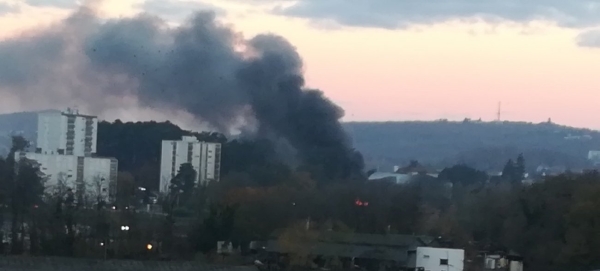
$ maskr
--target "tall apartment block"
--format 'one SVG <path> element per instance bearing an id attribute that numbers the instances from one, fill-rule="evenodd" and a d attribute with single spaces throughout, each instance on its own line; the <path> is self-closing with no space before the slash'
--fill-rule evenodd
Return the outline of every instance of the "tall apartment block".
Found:
<path id="1" fill-rule="evenodd" d="M 56 111 L 47 111 L 38 114 L 38 125 L 36 147 L 36 153 L 47 154 L 69 155 L 82 156 L 90 156 L 96 152 L 98 119 L 94 116 L 81 115 L 77 110 L 68 109 L 64 112 Z"/>
<path id="2" fill-rule="evenodd" d="M 14 154 L 17 161 L 24 158 L 37 162 L 41 171 L 46 179 L 45 184 L 47 193 L 52 193 L 65 186 L 81 193 L 92 194 L 94 198 L 100 197 L 107 201 L 114 195 L 118 175 L 118 162 L 115 158 L 95 157 L 97 141 L 97 130 L 98 124 L 97 117 L 79 114 L 76 110 L 67 109 L 66 111 L 45 111 L 38 114 L 38 128 L 35 152 L 22 152 Z"/>
<path id="3" fill-rule="evenodd" d="M 211 181 L 220 181 L 221 144 L 217 143 L 200 142 L 194 137 L 185 136 L 180 140 L 166 140 L 162 141 L 161 165 L 160 174 L 160 192 L 164 193 L 168 191 L 171 180 L 176 176 L 181 165 L 189 162 L 196 171 L 196 183 L 204 185 Z"/>

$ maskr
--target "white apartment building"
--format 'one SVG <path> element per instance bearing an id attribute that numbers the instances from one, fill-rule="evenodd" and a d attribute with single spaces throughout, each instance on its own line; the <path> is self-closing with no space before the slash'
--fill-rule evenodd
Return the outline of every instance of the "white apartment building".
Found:
<path id="1" fill-rule="evenodd" d="M 97 117 L 93 116 L 82 115 L 76 110 L 68 109 L 63 112 L 56 110 L 42 112 L 38 114 L 38 122 L 36 148 L 36 153 L 83 156 L 90 156 L 96 152 L 97 138 L 97 130 L 98 122 Z"/>
<path id="2" fill-rule="evenodd" d="M 160 176 L 160 193 L 168 192 L 169 186 L 172 179 L 178 172 L 181 165 L 186 163 L 190 163 L 196 171 L 196 183 L 204 185 L 211 181 L 219 181 L 220 177 L 221 144 L 217 143 L 200 142 L 194 137 L 185 136 L 180 140 L 166 140 L 162 141 L 161 163 Z"/>
<path id="3" fill-rule="evenodd" d="M 34 161 L 38 164 L 40 170 L 44 177 L 45 183 L 46 193 L 52 194 L 60 190 L 70 188 L 74 191 L 78 191 L 82 187 L 85 194 L 94 198 L 98 196 L 108 202 L 109 200 L 111 184 L 116 186 L 118 170 L 118 163 L 116 159 L 112 158 L 102 158 L 68 155 L 45 154 L 37 153 L 25 152 L 15 153 L 15 160 L 19 161 L 24 158 Z"/>
<path id="4" fill-rule="evenodd" d="M 46 193 L 53 193 L 60 189 L 69 188 L 77 192 L 82 192 L 88 196 L 100 196 L 106 201 L 115 193 L 118 170 L 118 160 L 111 158 L 91 157 L 96 153 L 98 117 L 79 114 L 76 110 L 67 109 L 63 112 L 55 110 L 38 113 L 38 126 L 36 146 L 35 152 L 25 152 L 15 153 L 15 160 L 19 161 L 24 158 L 34 161 L 38 164 L 41 172 L 45 177 Z"/>

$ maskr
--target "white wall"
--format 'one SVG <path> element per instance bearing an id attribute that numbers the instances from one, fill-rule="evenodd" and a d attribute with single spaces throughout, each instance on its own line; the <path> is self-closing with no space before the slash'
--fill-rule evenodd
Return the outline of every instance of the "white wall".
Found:
<path id="1" fill-rule="evenodd" d="M 510 264 L 509 270 L 512 271 L 523 271 L 523 263 L 518 261 L 511 261 Z"/>
<path id="2" fill-rule="evenodd" d="M 41 149 L 43 154 L 57 154 L 57 149 L 64 149 L 66 145 L 66 131 L 67 127 L 66 118 L 63 117 L 61 111 L 49 111 L 45 112 L 38 113 L 38 121 L 37 136 L 36 147 Z"/>
<path id="3" fill-rule="evenodd" d="M 221 147 L 219 143 L 214 143 L 200 142 L 194 137 L 183 137 L 182 140 L 175 141 L 169 140 L 162 141 L 161 154 L 160 187 L 160 192 L 167 192 L 171 180 L 178 172 L 181 165 L 185 163 L 191 163 L 196 173 L 196 183 L 204 184 L 212 180 L 218 181 L 220 176 L 220 156 Z M 188 151 L 191 146 L 191 154 Z"/>
<path id="4" fill-rule="evenodd" d="M 68 187 L 75 187 L 77 175 L 77 156 L 55 155 L 50 155 L 34 153 L 20 153 L 22 157 L 39 162 L 40 171 L 45 175 L 46 179 L 45 185 L 48 190 L 54 189 L 58 184 L 60 178 Z M 15 159 L 19 159 L 19 157 L 15 157 Z"/>
<path id="5" fill-rule="evenodd" d="M 213 180 L 217 180 L 219 179 L 218 175 L 220 171 L 220 154 L 220 143 L 202 143 L 203 151 L 202 156 L 204 160 L 202 164 L 203 166 L 201 169 L 200 181 L 204 183 Z"/>
<path id="6" fill-rule="evenodd" d="M 116 181 L 116 172 L 118 168 L 111 169 L 112 159 L 106 158 L 81 157 L 70 155 L 53 155 L 34 153 L 15 153 L 15 159 L 25 158 L 36 161 L 39 164 L 40 170 L 45 176 L 45 185 L 47 193 L 54 193 L 59 187 L 59 181 L 62 181 L 64 185 L 74 190 L 77 188 L 78 164 L 78 159 L 83 158 L 83 170 L 82 175 L 86 188 L 86 192 L 96 195 L 97 184 L 101 183 L 100 191 L 103 197 L 107 202 L 109 199 L 109 186 L 111 181 Z"/>
<path id="7" fill-rule="evenodd" d="M 172 163 L 172 141 L 162 141 L 161 152 L 161 160 L 160 177 L 159 192 L 167 192 L 168 190 L 169 183 L 173 176 Z"/>
<path id="8" fill-rule="evenodd" d="M 92 120 L 93 121 L 92 128 L 92 149 L 91 153 L 94 154 L 97 152 L 97 140 L 98 124 L 98 120 L 95 116 Z"/>
<path id="9" fill-rule="evenodd" d="M 415 259 L 414 263 L 416 268 L 423 267 L 425 271 L 462 271 L 464 268 L 464 250 L 460 249 L 437 248 L 425 247 L 418 247 L 416 250 Z M 447 260 L 448 264 L 443 264 L 442 260 Z"/>
<path id="10" fill-rule="evenodd" d="M 80 117 L 75 117 L 74 139 L 74 143 L 72 156 L 73 155 L 82 156 L 84 155 L 84 151 L 85 129 L 85 119 Z"/>
<path id="11" fill-rule="evenodd" d="M 102 197 L 108 197 L 109 190 L 109 186 L 111 179 L 110 175 L 111 171 L 111 159 L 102 158 L 98 158 L 84 157 L 84 180 L 86 184 L 86 189 L 97 196 L 99 192 Z"/>
<path id="12" fill-rule="evenodd" d="M 73 140 L 74 142 L 72 155 L 83 156 L 91 156 L 91 154 L 96 153 L 97 137 L 97 128 L 98 122 L 97 117 L 80 115 L 74 112 L 62 112 L 54 110 L 38 113 L 38 125 L 36 147 L 44 154 L 57 154 L 59 149 L 65 150 L 63 154 L 67 154 L 67 143 L 68 121 L 70 115 L 75 117 Z M 88 118 L 91 122 L 91 150 L 86 153 L 85 148 L 86 130 Z"/>
<path id="13" fill-rule="evenodd" d="M 593 150 L 588 152 L 588 160 L 600 160 L 600 151 L 597 151 Z"/>

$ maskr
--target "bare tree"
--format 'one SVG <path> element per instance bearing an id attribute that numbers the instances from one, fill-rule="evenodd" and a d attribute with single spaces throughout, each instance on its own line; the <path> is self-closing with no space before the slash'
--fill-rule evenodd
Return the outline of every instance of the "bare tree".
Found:
<path id="1" fill-rule="evenodd" d="M 106 179 L 102 176 L 98 174 L 94 176 L 90 182 L 85 182 L 86 189 L 84 193 L 84 197 L 86 205 L 90 207 L 92 206 L 101 207 L 106 202 L 108 194 L 108 183 Z"/>
<path id="2" fill-rule="evenodd" d="M 68 183 L 68 179 L 67 174 L 63 172 L 59 172 L 57 175 L 57 182 L 54 186 L 49 189 L 52 196 L 57 197 L 61 197 L 61 198 L 65 197 L 69 189 Z"/>

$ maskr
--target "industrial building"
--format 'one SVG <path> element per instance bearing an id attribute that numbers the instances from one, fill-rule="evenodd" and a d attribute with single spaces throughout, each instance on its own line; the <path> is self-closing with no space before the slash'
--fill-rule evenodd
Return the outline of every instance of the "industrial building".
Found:
<path id="1" fill-rule="evenodd" d="M 180 140 L 166 140 L 162 141 L 161 163 L 160 176 L 160 192 L 164 193 L 168 191 L 171 180 L 176 176 L 181 165 L 187 163 L 191 164 L 196 172 L 196 184 L 204 185 L 211 181 L 219 181 L 220 177 L 221 147 L 220 143 L 201 142 L 196 137 L 190 136 L 185 136 Z"/>

